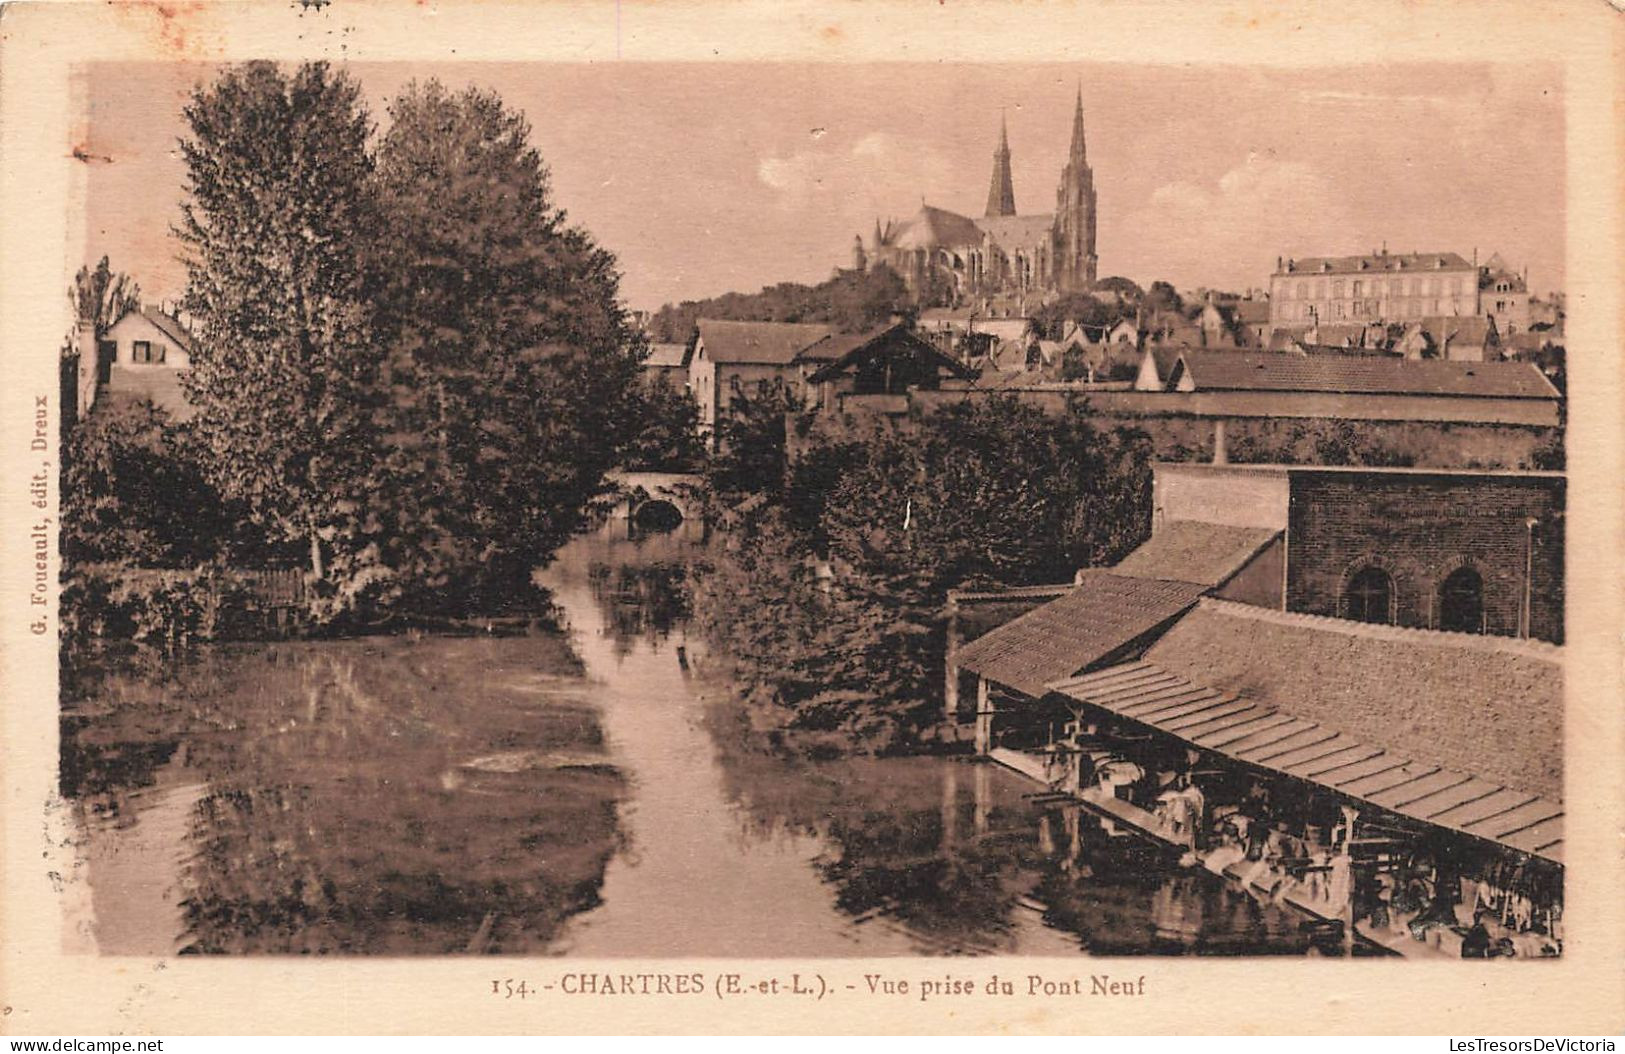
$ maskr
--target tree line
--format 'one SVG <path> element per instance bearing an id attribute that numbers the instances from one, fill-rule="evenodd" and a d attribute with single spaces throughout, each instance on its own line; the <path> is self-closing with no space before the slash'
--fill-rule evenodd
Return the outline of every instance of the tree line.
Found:
<path id="1" fill-rule="evenodd" d="M 718 499 L 735 510 L 731 531 L 709 551 L 694 576 L 694 614 L 700 628 L 723 647 L 742 690 L 745 723 L 777 748 L 818 756 L 861 750 L 884 752 L 914 749 L 940 718 L 946 642 L 944 604 L 950 588 L 1068 582 L 1080 567 L 1112 564 L 1140 543 L 1149 531 L 1151 442 L 1140 430 L 1095 428 L 1082 413 L 1052 415 L 1008 397 L 988 397 L 954 404 L 896 427 L 802 435 L 793 458 L 786 453 L 785 414 L 770 398 L 743 405 L 725 428 L 708 480 Z"/>
<path id="2" fill-rule="evenodd" d="M 621 306 L 615 260 L 559 208 L 526 120 L 491 92 L 413 81 L 387 104 L 384 128 L 376 128 L 357 81 L 321 61 L 292 68 L 251 61 L 196 87 L 183 107 L 185 183 L 176 233 L 188 275 L 182 306 L 191 326 L 190 368 L 182 382 L 196 415 L 182 427 L 144 410 L 92 414 L 69 444 L 66 506 L 69 560 L 181 567 L 245 556 L 308 569 L 314 616 L 326 621 L 419 613 L 493 613 L 528 601 L 532 571 L 579 529 L 609 490 L 603 475 L 641 438 L 657 457 L 680 439 L 643 436 L 650 415 L 672 409 L 640 380 L 647 342 Z M 111 278 L 87 286 L 87 312 L 123 288 Z M 195 524 L 183 530 L 177 501 L 191 503 Z"/>
<path id="3" fill-rule="evenodd" d="M 754 294 L 731 292 L 717 297 L 666 304 L 649 319 L 651 338 L 660 342 L 683 343 L 689 340 L 698 318 L 745 321 L 829 324 L 840 333 L 858 333 L 884 324 L 895 315 L 907 315 L 919 306 L 901 276 L 883 264 L 863 271 L 842 270 L 826 281 L 813 285 L 798 283 L 779 283 Z"/>

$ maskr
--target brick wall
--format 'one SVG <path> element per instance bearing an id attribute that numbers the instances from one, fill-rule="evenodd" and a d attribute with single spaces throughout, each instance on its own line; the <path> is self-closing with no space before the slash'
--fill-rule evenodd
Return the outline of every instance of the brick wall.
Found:
<path id="1" fill-rule="evenodd" d="M 1293 471 L 1289 513 L 1288 608 L 1295 611 L 1339 617 L 1341 599 L 1351 574 L 1365 564 L 1380 566 L 1391 575 L 1395 586 L 1394 619 L 1399 625 L 1438 628 L 1440 583 L 1456 568 L 1469 564 L 1482 576 L 1485 630 L 1498 635 L 1518 635 L 1530 544 L 1525 521 L 1534 518 L 1530 596 L 1530 636 L 1560 643 L 1563 632 L 1563 479 L 1550 477 L 1474 476 Z"/>

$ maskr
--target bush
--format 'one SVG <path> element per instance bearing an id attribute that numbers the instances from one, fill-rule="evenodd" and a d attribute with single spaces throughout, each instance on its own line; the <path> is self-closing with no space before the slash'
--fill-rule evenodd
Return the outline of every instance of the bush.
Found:
<path id="1" fill-rule="evenodd" d="M 217 569 L 143 569 L 120 565 L 86 565 L 65 576 L 61 598 L 63 644 L 71 651 L 81 650 L 97 640 L 119 639 L 166 650 L 226 637 L 230 615 L 243 612 L 247 605 L 248 591 L 234 577 Z"/>

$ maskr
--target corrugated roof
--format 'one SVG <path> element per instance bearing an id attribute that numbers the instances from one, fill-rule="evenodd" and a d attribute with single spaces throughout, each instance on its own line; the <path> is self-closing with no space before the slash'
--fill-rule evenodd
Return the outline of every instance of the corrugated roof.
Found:
<path id="1" fill-rule="evenodd" d="M 1194 521 L 1174 521 L 1165 524 L 1144 543 L 1112 568 L 1113 573 L 1135 577 L 1166 579 L 1197 583 L 1211 587 L 1224 584 L 1280 533 L 1266 528 L 1228 526 Z"/>
<path id="2" fill-rule="evenodd" d="M 1075 674 L 1173 618 L 1196 602 L 1206 587 L 1195 583 L 1133 578 L 1102 571 L 1086 572 L 1081 583 L 1062 597 L 1036 609 L 961 647 L 956 658 L 959 666 L 985 678 L 1035 697 L 1044 694 L 1047 683 Z"/>
<path id="3" fill-rule="evenodd" d="M 1415 750 L 1391 748 L 1342 731 L 1336 725 L 1298 716 L 1292 707 L 1265 704 L 1236 691 L 1226 691 L 1171 673 L 1152 661 L 1125 663 L 1050 686 L 1057 692 L 1172 735 L 1190 744 L 1270 770 L 1313 782 L 1407 817 L 1465 833 L 1561 863 L 1563 859 L 1562 802 L 1510 786 L 1501 781 L 1417 759 Z"/>
<path id="4" fill-rule="evenodd" d="M 1366 356 L 1301 356 L 1272 353 L 1189 352 L 1181 356 L 1184 367 L 1178 372 L 1189 377 L 1196 390 L 1293 391 L 1457 396 L 1461 397 L 1555 399 L 1561 397 L 1539 370 L 1527 363 L 1412 360 Z"/>
<path id="5" fill-rule="evenodd" d="M 1308 273 L 1353 274 L 1386 271 L 1425 271 L 1473 269 L 1473 265 L 1456 252 L 1436 253 L 1385 253 L 1332 257 L 1310 257 L 1288 261 L 1288 267 L 1276 273 L 1300 275 Z"/>
<path id="6" fill-rule="evenodd" d="M 833 333 L 832 327 L 822 324 L 758 322 L 699 319 L 697 326 L 708 357 L 714 362 L 789 365 L 804 348 Z"/>

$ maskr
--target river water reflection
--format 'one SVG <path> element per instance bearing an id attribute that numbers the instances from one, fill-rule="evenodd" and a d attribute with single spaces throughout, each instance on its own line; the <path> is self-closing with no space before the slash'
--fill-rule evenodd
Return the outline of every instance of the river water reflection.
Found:
<path id="1" fill-rule="evenodd" d="M 793 762 L 753 753 L 726 732 L 727 683 L 688 631 L 678 546 L 579 540 L 545 574 L 567 628 L 502 637 L 429 636 L 212 648 L 169 674 L 121 668 L 63 706 L 63 789 L 77 829 L 69 946 L 110 954 L 233 953 L 518 953 L 593 956 L 821 956 L 943 954 L 1302 954 L 1309 945 L 1292 913 L 1257 901 L 1210 874 L 1179 869 L 1160 849 L 1072 807 L 1035 805 L 1030 783 L 990 765 L 936 758 Z"/>

